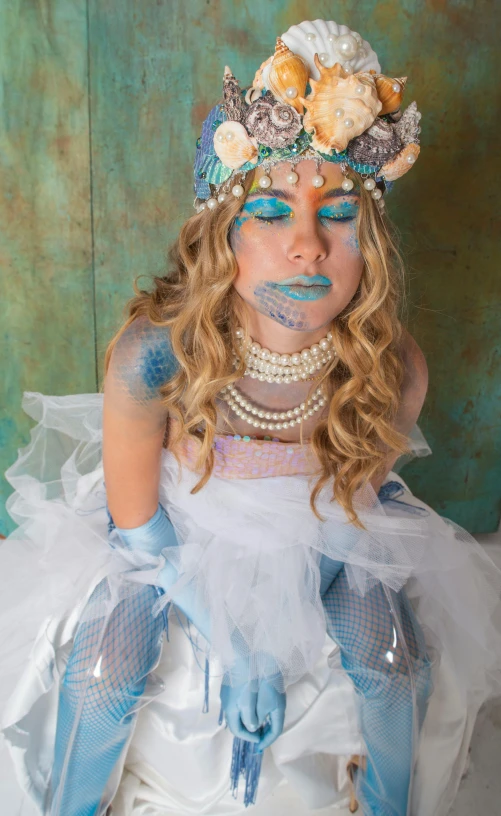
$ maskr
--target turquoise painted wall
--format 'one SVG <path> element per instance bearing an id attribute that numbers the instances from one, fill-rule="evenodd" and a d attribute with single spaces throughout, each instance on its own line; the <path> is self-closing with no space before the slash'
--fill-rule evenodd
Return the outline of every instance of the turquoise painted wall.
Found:
<path id="1" fill-rule="evenodd" d="M 244 85 L 251 82 L 256 67 L 273 51 L 276 36 L 303 19 L 323 17 L 345 23 L 368 39 L 378 54 L 384 73 L 408 77 L 406 103 L 416 99 L 422 115 L 422 152 L 415 169 L 397 184 L 387 205 L 401 231 L 409 272 L 409 327 L 429 360 L 430 391 L 419 423 L 431 445 L 434 456 L 408 464 L 403 474 L 414 491 L 439 511 L 474 532 L 492 532 L 499 523 L 501 485 L 500 268 L 498 187 L 498 136 L 500 129 L 498 38 L 501 22 L 501 5 L 483 0 L 360 0 L 356 2 L 231 2 L 227 0 L 46 0 L 44 4 L 12 0 L 0 8 L 0 264 L 4 307 L 1 336 L 3 368 L 0 426 L 0 472 L 5 469 L 28 439 L 30 422 L 19 409 L 23 389 L 62 394 L 97 390 L 106 344 L 118 325 L 135 276 L 164 270 L 166 249 L 192 208 L 191 162 L 201 122 L 220 92 L 223 67 L 228 63 Z M 0 530 L 7 533 L 13 525 L 3 511 Z M 1 506 L 10 489 L 3 481 Z"/>

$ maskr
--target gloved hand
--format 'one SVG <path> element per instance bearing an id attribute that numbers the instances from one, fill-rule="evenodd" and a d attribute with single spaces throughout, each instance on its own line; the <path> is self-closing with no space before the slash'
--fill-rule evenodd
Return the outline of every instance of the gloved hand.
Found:
<path id="1" fill-rule="evenodd" d="M 220 695 L 227 722 L 231 732 L 242 739 L 259 744 L 262 750 L 273 742 L 281 733 L 284 720 L 286 695 L 278 693 L 271 683 L 263 681 L 257 692 L 251 692 L 247 681 L 248 673 L 248 664 L 235 644 L 236 661 L 232 673 L 233 684 L 228 685 L 223 682 Z M 179 544 L 173 525 L 163 508 L 160 504 L 153 517 L 142 526 L 132 529 L 115 528 L 126 548 L 145 551 L 157 557 L 165 547 L 171 547 Z M 173 602 L 187 617 L 209 644 L 211 641 L 211 629 L 208 611 L 195 605 L 195 593 L 189 584 L 173 596 Z M 158 585 L 167 592 L 178 579 L 178 571 L 167 558 L 165 564 L 157 577 Z M 270 661 L 269 679 L 278 671 L 276 665 Z M 269 714 L 271 724 L 264 722 Z M 254 733 L 262 726 L 260 733 Z"/>
<path id="2" fill-rule="evenodd" d="M 230 729 L 234 735 L 250 742 L 256 743 L 256 748 L 261 752 L 278 738 L 282 732 L 285 718 L 286 700 L 286 694 L 278 691 L 273 681 L 278 679 L 279 671 L 274 661 L 270 658 L 270 669 L 267 677 L 261 679 L 258 690 L 251 690 L 251 686 L 247 678 L 247 663 L 245 659 L 238 658 L 232 674 L 232 684 L 226 676 L 221 686 L 220 697 L 226 720 Z M 243 678 L 240 683 L 239 677 Z"/>

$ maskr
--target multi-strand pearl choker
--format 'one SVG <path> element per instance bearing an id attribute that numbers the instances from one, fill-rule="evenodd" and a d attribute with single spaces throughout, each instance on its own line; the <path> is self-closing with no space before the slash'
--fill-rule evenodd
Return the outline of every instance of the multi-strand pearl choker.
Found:
<path id="1" fill-rule="evenodd" d="M 272 352 L 249 339 L 246 351 L 243 344 L 244 330 L 238 326 L 236 334 L 240 352 L 244 351 L 246 367 L 244 374 L 264 382 L 289 384 L 290 383 L 315 379 L 308 375 L 315 374 L 337 354 L 332 347 L 332 333 L 330 332 L 316 344 L 291 355 Z M 243 395 L 233 383 L 222 388 L 220 394 L 235 414 L 252 426 L 265 430 L 279 430 L 291 428 L 312 416 L 326 404 L 327 399 L 323 384 L 319 386 L 310 398 L 295 407 L 282 411 L 267 410 L 256 405 Z M 234 354 L 234 368 L 239 366 L 239 354 Z"/>
<path id="2" fill-rule="evenodd" d="M 317 343 L 291 355 L 272 352 L 249 339 L 246 350 L 243 343 L 244 331 L 239 326 L 236 331 L 236 335 L 240 353 L 245 353 L 246 375 L 263 382 L 287 384 L 304 380 L 313 379 L 310 375 L 315 373 L 321 369 L 337 354 L 332 347 L 332 333 L 330 332 Z M 233 360 L 234 368 L 238 367 L 240 360 L 238 354 L 234 353 Z"/>

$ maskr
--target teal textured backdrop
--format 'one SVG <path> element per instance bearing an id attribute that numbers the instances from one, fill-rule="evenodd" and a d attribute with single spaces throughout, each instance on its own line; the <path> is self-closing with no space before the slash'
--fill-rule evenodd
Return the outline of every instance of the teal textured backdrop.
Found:
<path id="1" fill-rule="evenodd" d="M 409 327 L 427 356 L 430 373 L 429 393 L 419 423 L 433 450 L 433 456 L 407 464 L 402 474 L 413 490 L 437 510 L 473 532 L 492 532 L 499 523 L 501 485 L 500 269 L 499 147 L 500 126 L 498 36 L 501 23 L 501 4 L 479 0 L 360 0 L 356 2 L 235 2 L 231 0 L 129 0 L 11 0 L 0 8 L 0 264 L 4 305 L 1 337 L 3 367 L 0 427 L 0 472 L 4 471 L 29 438 L 30 422 L 20 409 L 23 390 L 60 394 L 97 390 L 105 347 L 118 325 L 135 276 L 163 271 L 166 251 L 185 217 L 192 213 L 192 158 L 202 119 L 220 94 L 223 69 L 228 63 L 242 84 L 250 83 L 258 65 L 273 52 L 275 37 L 302 19 L 331 18 L 360 32 L 377 51 L 383 72 L 391 76 L 409 76 L 405 104 L 415 99 L 422 114 L 421 155 L 413 170 L 396 184 L 387 205 L 401 231 L 410 279 Z M 7 533 L 14 526 L 3 509 L 0 530 Z M 3 480 L 1 506 L 11 488 Z"/>

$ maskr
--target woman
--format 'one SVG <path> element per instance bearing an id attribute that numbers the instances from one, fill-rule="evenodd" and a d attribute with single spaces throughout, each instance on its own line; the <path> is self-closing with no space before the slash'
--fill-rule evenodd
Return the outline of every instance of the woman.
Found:
<path id="1" fill-rule="evenodd" d="M 6 663 L 13 683 L 22 678 L 5 711 L 4 729 L 21 783 L 42 811 L 52 816 L 94 814 L 234 813 L 253 803 L 256 814 L 274 812 L 278 802 L 297 814 L 344 803 L 368 816 L 447 813 L 457 789 L 472 725 L 481 702 L 500 690 L 501 637 L 495 622 L 501 575 L 467 532 L 437 515 L 391 476 L 399 455 L 412 452 L 409 442 L 426 395 L 428 369 L 419 347 L 400 323 L 401 264 L 381 198 L 391 182 L 411 166 L 419 151 L 415 102 L 402 114 L 400 107 L 405 82 L 384 78 L 372 48 L 355 32 L 328 21 L 293 25 L 245 94 L 226 68 L 222 98 L 205 120 L 195 162 L 196 214 L 185 223 L 173 250 L 170 274 L 131 300 L 129 317 L 107 351 L 104 395 L 56 398 L 28 394 L 23 405 L 39 421 L 30 444 L 7 474 L 17 491 L 8 508 L 21 527 L 10 541 L 25 539 L 24 548 L 4 546 L 2 566 L 13 576 L 19 558 L 25 589 L 23 644 Z M 240 774 L 247 776 L 244 800 L 232 800 L 227 786 L 229 733 L 234 736 L 231 780 L 236 795 Z M 35 574 L 26 564 L 31 543 L 44 549 Z M 204 714 L 200 716 L 200 669 L 205 669 Z M 17 669 L 34 642 L 29 669 Z M 222 703 L 218 722 L 212 715 L 214 697 Z M 6 599 L 1 631 L 12 619 Z M 395 487 L 405 494 L 405 503 L 393 499 Z M 40 589 L 40 568 L 49 584 Z M 164 628 L 171 639 L 162 650 Z"/>

